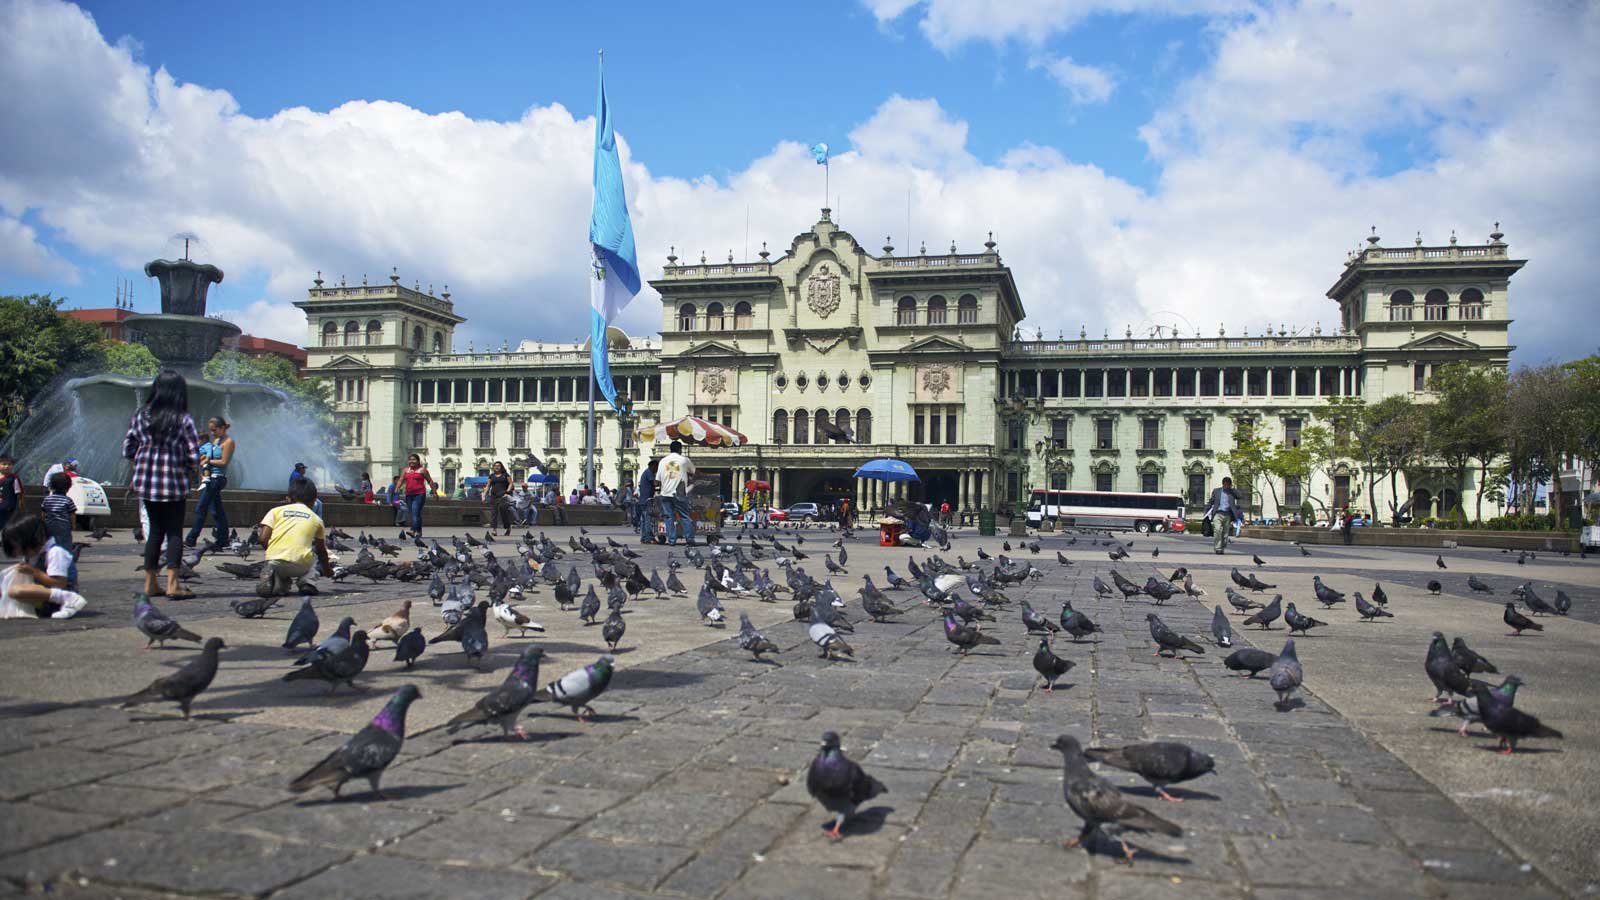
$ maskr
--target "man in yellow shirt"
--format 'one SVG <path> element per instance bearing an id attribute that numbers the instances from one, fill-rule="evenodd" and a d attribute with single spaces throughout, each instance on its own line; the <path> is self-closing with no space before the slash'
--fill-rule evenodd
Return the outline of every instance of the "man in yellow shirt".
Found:
<path id="1" fill-rule="evenodd" d="M 256 590 L 259 596 L 266 597 L 288 594 L 294 585 L 294 581 L 308 573 L 314 560 L 320 563 L 319 572 L 331 578 L 333 571 L 325 540 L 326 533 L 324 523 L 310 508 L 317 498 L 316 486 L 308 479 L 297 479 L 291 487 L 288 504 L 271 509 L 258 526 L 258 539 L 266 548 L 267 560 Z"/>

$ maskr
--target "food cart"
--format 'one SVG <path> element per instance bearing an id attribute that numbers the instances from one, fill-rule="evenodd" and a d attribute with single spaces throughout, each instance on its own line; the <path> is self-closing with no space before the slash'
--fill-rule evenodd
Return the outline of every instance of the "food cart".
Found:
<path id="1" fill-rule="evenodd" d="M 678 419 L 639 426 L 634 431 L 636 440 L 640 445 L 667 444 L 677 441 L 687 445 L 711 447 L 733 447 L 746 445 L 749 441 L 742 433 L 714 421 L 695 416 L 685 416 Z M 721 531 L 722 508 L 721 479 L 715 475 L 694 476 L 690 482 L 688 499 L 691 520 L 697 534 L 712 534 Z M 658 533 L 664 533 L 664 523 L 657 523 Z"/>

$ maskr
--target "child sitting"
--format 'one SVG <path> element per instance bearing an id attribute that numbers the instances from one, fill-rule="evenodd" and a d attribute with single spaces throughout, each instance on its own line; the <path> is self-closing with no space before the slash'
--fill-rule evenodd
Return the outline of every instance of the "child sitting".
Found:
<path id="1" fill-rule="evenodd" d="M 72 554 L 49 540 L 43 520 L 29 513 L 9 523 L 0 536 L 0 545 L 7 556 L 24 560 L 0 572 L 0 618 L 71 618 L 86 606 L 86 599 L 68 587 L 72 581 Z M 42 572 L 35 563 L 42 554 L 46 568 Z"/>
<path id="2" fill-rule="evenodd" d="M 41 500 L 41 509 L 45 526 L 50 536 L 58 546 L 70 549 L 72 542 L 72 519 L 77 510 L 75 503 L 67 494 L 71 487 L 71 477 L 64 471 L 58 471 L 49 476 L 48 483 L 50 494 Z"/>
<path id="3" fill-rule="evenodd" d="M 294 586 L 294 581 L 309 573 L 313 559 L 320 563 L 319 571 L 330 578 L 333 572 L 326 545 L 324 524 L 311 507 L 317 500 L 315 483 L 302 477 L 291 484 L 288 503 L 270 510 L 258 526 L 258 539 L 266 549 L 266 563 L 256 590 L 260 597 L 286 595 Z"/>

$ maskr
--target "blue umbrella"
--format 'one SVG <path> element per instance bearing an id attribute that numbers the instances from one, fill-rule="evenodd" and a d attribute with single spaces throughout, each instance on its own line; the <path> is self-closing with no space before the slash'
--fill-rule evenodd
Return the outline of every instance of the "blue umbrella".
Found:
<path id="1" fill-rule="evenodd" d="M 887 482 L 920 481 L 920 477 L 911 465 L 898 459 L 884 458 L 868 461 L 856 470 L 855 477 L 870 478 Z"/>
<path id="2" fill-rule="evenodd" d="M 553 475 L 534 473 L 527 476 L 526 482 L 532 484 L 555 484 L 559 483 L 559 478 Z"/>

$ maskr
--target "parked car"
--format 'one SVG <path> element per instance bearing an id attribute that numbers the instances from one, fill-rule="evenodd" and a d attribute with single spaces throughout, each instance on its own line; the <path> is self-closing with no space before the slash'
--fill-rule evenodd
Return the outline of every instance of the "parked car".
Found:
<path id="1" fill-rule="evenodd" d="M 737 520 L 741 515 L 741 511 L 738 504 L 730 502 L 724 502 L 721 507 L 724 520 Z"/>
<path id="2" fill-rule="evenodd" d="M 1186 530 L 1186 524 L 1183 519 L 1175 518 L 1169 518 L 1164 521 L 1164 529 L 1169 532 L 1183 534 Z"/>
<path id="3" fill-rule="evenodd" d="M 787 510 L 787 518 L 791 520 L 810 521 L 820 518 L 821 512 L 819 505 L 813 502 L 805 502 L 791 505 Z"/>
<path id="4" fill-rule="evenodd" d="M 790 518 L 787 510 L 775 507 L 770 507 L 768 511 L 767 517 L 769 521 L 786 521 Z"/>

